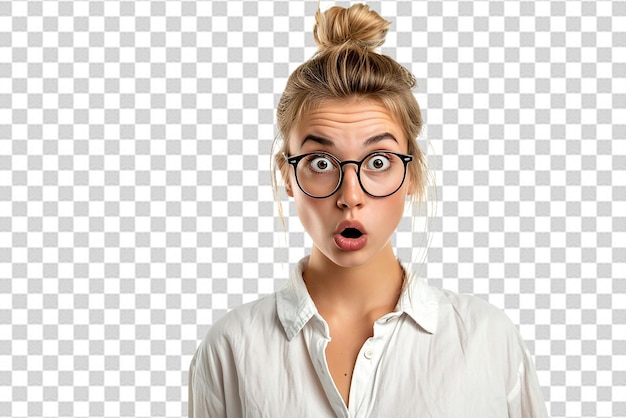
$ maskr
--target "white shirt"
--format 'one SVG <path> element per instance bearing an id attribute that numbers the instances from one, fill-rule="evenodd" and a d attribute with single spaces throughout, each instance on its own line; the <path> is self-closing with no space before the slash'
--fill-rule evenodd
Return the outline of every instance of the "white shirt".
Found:
<path id="1" fill-rule="evenodd" d="M 516 328 L 501 311 L 478 298 L 435 289 L 416 277 L 409 279 L 394 311 L 375 321 L 372 337 L 361 348 L 355 365 L 347 408 L 332 379 L 325 356 L 325 349 L 330 339 L 329 326 L 319 314 L 307 291 L 302 275 L 307 259 L 299 263 L 286 287 L 274 294 L 232 310 L 213 325 L 199 347 L 191 363 L 189 378 L 189 417 L 202 418 L 272 417 L 406 417 L 459 418 L 548 417 L 531 358 Z"/>

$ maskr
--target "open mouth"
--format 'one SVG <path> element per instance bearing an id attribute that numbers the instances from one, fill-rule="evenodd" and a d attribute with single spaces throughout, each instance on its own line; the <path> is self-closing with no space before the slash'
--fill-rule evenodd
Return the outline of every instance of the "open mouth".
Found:
<path id="1" fill-rule="evenodd" d="M 347 252 L 358 251 L 364 248 L 367 243 L 367 233 L 362 225 L 357 220 L 346 220 L 338 225 L 337 231 L 334 236 L 334 241 L 337 247 L 342 251 Z"/>
<path id="2" fill-rule="evenodd" d="M 341 236 L 345 238 L 358 238 L 362 236 L 363 235 L 361 231 L 355 228 L 346 228 L 341 232 Z"/>

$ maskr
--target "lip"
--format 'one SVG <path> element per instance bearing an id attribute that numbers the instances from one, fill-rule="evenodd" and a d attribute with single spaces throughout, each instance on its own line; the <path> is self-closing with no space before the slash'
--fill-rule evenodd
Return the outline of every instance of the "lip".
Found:
<path id="1" fill-rule="evenodd" d="M 344 251 L 356 251 L 362 249 L 366 245 L 367 241 L 367 235 L 365 229 L 361 223 L 357 221 L 353 220 L 347 220 L 340 223 L 337 228 L 334 235 L 334 241 L 338 248 Z M 348 228 L 352 228 L 357 229 L 363 234 L 357 238 L 348 238 L 341 235 L 341 232 Z"/>
<path id="2" fill-rule="evenodd" d="M 340 223 L 337 228 L 335 232 L 335 234 L 341 234 L 345 229 L 350 228 L 358 229 L 364 236 L 366 233 L 364 226 L 358 221 L 354 220 L 345 220 Z"/>

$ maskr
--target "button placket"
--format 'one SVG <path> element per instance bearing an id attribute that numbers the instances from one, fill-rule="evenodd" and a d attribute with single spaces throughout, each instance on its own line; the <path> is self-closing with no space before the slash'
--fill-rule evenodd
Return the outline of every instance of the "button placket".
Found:
<path id="1" fill-rule="evenodd" d="M 307 347 L 309 351 L 314 368 L 333 409 L 338 417 L 348 417 L 348 411 L 335 386 L 330 373 L 326 359 L 325 351 L 330 339 L 327 325 L 322 318 L 317 318 L 319 321 L 316 326 L 305 326 L 302 331 L 307 342 Z"/>
<path id="2" fill-rule="evenodd" d="M 363 400 L 363 396 L 371 392 L 370 387 L 372 377 L 377 367 L 379 359 L 378 355 L 381 351 L 381 343 L 384 343 L 380 338 L 372 337 L 365 342 L 360 351 L 356 361 L 353 373 L 350 400 L 350 408 L 351 415 L 355 415 L 358 408 L 361 404 Z"/>

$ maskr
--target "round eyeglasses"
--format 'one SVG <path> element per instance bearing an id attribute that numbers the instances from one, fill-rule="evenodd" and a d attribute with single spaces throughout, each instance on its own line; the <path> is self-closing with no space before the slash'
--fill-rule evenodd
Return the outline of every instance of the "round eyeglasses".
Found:
<path id="1" fill-rule="evenodd" d="M 327 198 L 337 192 L 341 186 L 344 174 L 344 165 L 353 164 L 357 166 L 357 175 L 361 188 L 369 195 L 373 197 L 387 197 L 398 191 L 404 182 L 406 175 L 407 164 L 413 160 L 413 156 L 385 150 L 378 150 L 368 154 L 360 161 L 351 160 L 341 161 L 330 153 L 324 152 L 313 152 L 291 157 L 283 155 L 287 162 L 294 167 L 296 181 L 300 189 L 307 195 L 313 198 Z"/>

